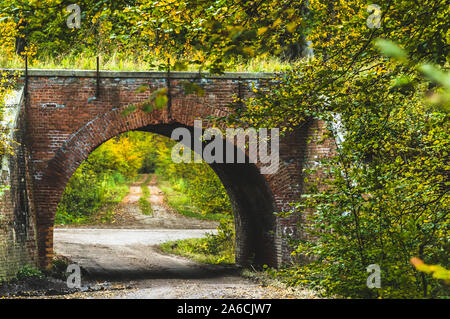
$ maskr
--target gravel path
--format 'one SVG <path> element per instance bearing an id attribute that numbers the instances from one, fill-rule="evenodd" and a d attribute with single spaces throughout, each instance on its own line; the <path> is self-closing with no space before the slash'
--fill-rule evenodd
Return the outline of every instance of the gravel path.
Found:
<path id="1" fill-rule="evenodd" d="M 114 208 L 114 217 L 110 222 L 90 224 L 74 225 L 69 225 L 59 226 L 59 228 L 83 228 L 138 229 L 216 229 L 219 223 L 216 221 L 204 220 L 182 215 L 175 211 L 169 206 L 162 190 L 157 185 L 156 177 L 154 174 L 148 184 L 150 193 L 148 199 L 152 208 L 153 214 L 149 216 L 142 214 L 139 207 L 139 199 L 143 194 L 141 186 L 147 180 L 148 174 L 143 174 L 140 180 L 130 185 L 129 192 L 118 205 Z"/>

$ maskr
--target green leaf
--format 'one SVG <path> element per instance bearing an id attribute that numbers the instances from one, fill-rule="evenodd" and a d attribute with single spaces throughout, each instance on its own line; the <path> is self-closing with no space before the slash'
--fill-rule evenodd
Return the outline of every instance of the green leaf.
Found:
<path id="1" fill-rule="evenodd" d="M 168 97 L 165 95 L 158 95 L 155 99 L 155 104 L 156 108 L 161 109 L 165 107 L 168 101 Z"/>
<path id="2" fill-rule="evenodd" d="M 382 54 L 388 57 L 390 57 L 398 60 L 402 60 L 406 59 L 407 55 L 406 51 L 399 47 L 398 45 L 391 41 L 383 39 L 379 39 L 377 40 L 376 40 L 375 44 Z"/>
<path id="3" fill-rule="evenodd" d="M 188 67 L 186 63 L 184 62 L 178 61 L 174 63 L 173 69 L 176 71 L 183 71 L 187 70 L 187 66 Z"/>
<path id="4" fill-rule="evenodd" d="M 142 85 L 134 92 L 139 93 L 143 93 L 147 91 L 148 90 L 148 86 Z"/>
<path id="5" fill-rule="evenodd" d="M 137 106 L 135 105 L 131 105 L 127 107 L 121 112 L 121 116 L 127 116 L 133 112 L 137 109 Z"/>
<path id="6" fill-rule="evenodd" d="M 204 96 L 205 92 L 205 90 L 199 85 L 193 82 L 188 81 L 184 81 L 182 82 L 184 89 L 184 93 L 187 95 L 195 93 L 199 96 Z"/>
<path id="7" fill-rule="evenodd" d="M 153 111 L 154 107 L 153 104 L 146 102 L 148 103 L 144 103 L 141 108 L 145 113 L 149 113 Z"/>
<path id="8" fill-rule="evenodd" d="M 430 64 L 425 64 L 420 66 L 419 65 L 419 70 L 428 78 L 432 81 L 441 85 L 447 88 L 450 88 L 450 75 L 449 73 L 445 73 L 434 66 Z"/>

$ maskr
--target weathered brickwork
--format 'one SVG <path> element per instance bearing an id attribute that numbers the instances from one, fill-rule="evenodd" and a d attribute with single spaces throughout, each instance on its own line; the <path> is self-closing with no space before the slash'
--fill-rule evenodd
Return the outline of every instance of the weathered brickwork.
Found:
<path id="1" fill-rule="evenodd" d="M 3 159 L 0 184 L 9 186 L 0 197 L 0 280 L 13 278 L 16 274 L 23 266 L 27 265 L 36 267 L 38 263 L 35 226 L 36 224 L 32 196 L 32 178 L 29 169 L 29 153 L 26 147 L 25 110 L 22 105 L 19 112 L 13 137 L 14 143 L 12 143 L 14 155 L 6 155 Z"/>
<path id="2" fill-rule="evenodd" d="M 326 129 L 326 122 L 317 120 L 310 120 L 307 126 L 307 139 L 303 148 L 303 169 L 308 170 L 312 169 L 314 173 L 308 173 L 304 171 L 302 174 L 302 193 L 307 193 L 311 191 L 308 188 L 312 186 L 316 187 L 320 190 L 324 190 L 328 187 L 328 183 L 321 183 L 322 180 L 332 178 L 331 176 L 324 173 L 323 169 L 319 166 L 320 160 L 336 155 L 336 146 L 333 139 L 324 136 Z M 302 211 L 301 215 L 293 217 L 287 222 L 291 225 L 295 223 L 302 225 L 302 229 L 306 229 L 311 225 L 311 221 L 307 217 L 313 213 L 312 208 L 307 208 Z M 306 240 L 315 240 L 309 233 L 305 232 L 299 233 L 298 227 L 294 227 L 291 232 L 292 236 Z M 293 262 L 299 263 L 309 262 L 313 260 L 314 256 L 306 256 L 297 254 L 291 258 Z M 290 255 L 290 249 L 286 246 L 282 246 L 284 256 Z"/>
<path id="3" fill-rule="evenodd" d="M 28 98 L 26 104 L 26 130 L 28 134 L 26 149 L 30 150 L 28 167 L 30 178 L 33 209 L 36 215 L 37 254 L 40 267 L 49 267 L 53 252 L 53 228 L 55 211 L 66 184 L 73 173 L 95 148 L 118 134 L 133 130 L 141 130 L 169 136 L 174 128 L 185 127 L 192 129 L 194 120 L 203 119 L 205 125 L 209 116 L 226 116 L 230 111 L 229 105 L 233 103 L 236 96 L 247 97 L 252 94 L 252 85 L 264 85 L 268 80 L 266 75 L 242 74 L 228 74 L 218 77 L 208 77 L 200 79 L 196 73 L 171 73 L 170 87 L 171 107 L 149 113 L 137 111 L 124 116 L 123 111 L 128 106 L 144 101 L 156 89 L 167 87 L 166 73 L 152 72 L 101 72 L 100 94 L 95 100 L 96 88 L 95 72 L 83 71 L 32 71 L 28 79 Z M 292 133 L 280 139 L 280 166 L 276 174 L 262 175 L 259 171 L 260 164 L 211 164 L 225 186 L 234 207 L 237 232 L 237 262 L 241 264 L 266 264 L 277 266 L 290 261 L 290 253 L 285 236 L 295 235 L 298 216 L 294 215 L 288 218 L 275 217 L 274 213 L 290 210 L 289 204 L 298 199 L 303 187 L 302 170 L 305 164 L 313 160 L 315 156 L 327 151 L 323 145 L 308 145 L 307 140 L 315 133 L 311 128 L 322 128 L 321 122 L 309 121 Z M 206 91 L 203 96 L 184 93 L 183 81 L 194 81 Z M 139 94 L 137 89 L 145 85 L 150 89 Z M 31 256 L 34 248 L 30 243 Z M 3 210 L 11 209 L 4 205 Z"/>

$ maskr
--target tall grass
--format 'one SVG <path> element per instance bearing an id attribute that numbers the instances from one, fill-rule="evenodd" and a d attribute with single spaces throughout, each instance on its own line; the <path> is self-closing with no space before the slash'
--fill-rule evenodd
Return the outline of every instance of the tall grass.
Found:
<path id="1" fill-rule="evenodd" d="M 100 66 L 101 70 L 116 71 L 152 71 L 163 70 L 167 61 L 162 59 L 155 55 L 150 54 L 134 55 L 126 55 L 117 51 L 111 54 L 105 55 L 100 54 Z M 92 70 L 96 70 L 96 56 L 91 53 L 79 53 L 73 52 L 52 58 L 51 54 L 41 54 L 39 58 L 30 59 L 29 64 L 29 68 L 34 69 L 69 69 Z M 291 69 L 296 63 L 287 63 L 276 57 L 266 57 L 262 58 L 258 57 L 247 62 L 239 61 L 227 65 L 226 72 L 279 72 Z M 10 59 L 0 51 L 0 69 L 15 68 L 24 68 L 24 62 L 22 58 L 16 55 Z M 195 64 L 186 64 L 186 71 L 191 71 L 195 72 L 199 71 L 199 65 Z M 172 61 L 177 61 L 173 58 Z"/>
<path id="2" fill-rule="evenodd" d="M 83 53 L 72 53 L 56 57 L 52 57 L 48 55 L 29 60 L 29 68 L 34 69 L 69 69 L 92 70 L 96 69 L 96 56 L 91 54 Z M 109 56 L 104 56 L 100 55 L 100 64 L 102 70 L 117 71 L 145 71 L 150 70 L 148 66 L 150 62 L 145 62 L 143 57 L 132 57 L 125 58 L 116 53 Z M 11 60 L 0 54 L 0 68 L 24 68 L 24 62 L 22 58 L 16 55 Z M 154 63 L 162 62 L 155 59 Z"/>
<path id="3" fill-rule="evenodd" d="M 209 264 L 235 264 L 235 259 L 234 248 L 230 244 L 226 247 L 222 247 L 217 250 L 212 250 L 209 248 L 210 238 L 214 238 L 214 235 L 210 235 L 206 238 L 193 238 L 175 241 L 166 242 L 158 246 L 163 250 L 163 251 L 177 255 L 187 257 L 199 262 Z"/>
<path id="4" fill-rule="evenodd" d="M 185 182 L 181 177 L 177 180 L 165 180 L 163 175 L 158 175 L 158 184 L 159 188 L 163 191 L 167 200 L 169 206 L 179 213 L 186 216 L 200 219 L 207 220 L 219 221 L 224 218 L 227 218 L 227 215 L 222 214 L 218 213 L 200 213 L 198 208 L 193 205 L 191 198 L 186 194 L 185 189 L 187 187 Z"/>
<path id="5" fill-rule="evenodd" d="M 151 204 L 148 199 L 150 195 L 150 191 L 147 184 L 149 183 L 150 179 L 150 174 L 146 179 L 141 185 L 141 187 L 143 195 L 139 198 L 138 203 L 142 214 L 147 215 L 153 215 L 153 210 Z"/>
<path id="6" fill-rule="evenodd" d="M 142 214 L 145 215 L 149 216 L 153 215 L 153 210 L 151 204 L 148 200 L 148 199 L 144 197 L 140 197 L 138 201 L 139 207 Z"/>
<path id="7" fill-rule="evenodd" d="M 55 224 L 63 225 L 68 224 L 86 224 L 98 220 L 102 222 L 110 222 L 113 218 L 113 212 L 112 208 L 119 202 L 120 202 L 129 191 L 129 184 L 131 180 L 123 176 L 118 172 L 113 172 L 107 175 L 103 175 L 101 179 L 96 181 L 91 179 L 84 179 L 84 177 L 80 172 L 76 172 L 71 179 L 58 206 L 55 218 Z"/>

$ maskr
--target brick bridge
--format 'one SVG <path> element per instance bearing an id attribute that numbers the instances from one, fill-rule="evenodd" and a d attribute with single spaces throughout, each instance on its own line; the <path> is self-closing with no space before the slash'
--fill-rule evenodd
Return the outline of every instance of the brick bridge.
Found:
<path id="1" fill-rule="evenodd" d="M 24 264 L 39 265 L 42 269 L 50 266 L 53 250 L 53 229 L 55 212 L 62 193 L 71 175 L 93 150 L 106 141 L 124 132 L 138 130 L 161 134 L 170 137 L 172 130 L 178 127 L 192 128 L 194 119 L 205 119 L 211 116 L 226 116 L 230 111 L 229 105 L 234 102 L 237 95 L 245 98 L 252 95 L 252 85 L 265 86 L 270 80 L 268 74 L 230 73 L 220 76 L 201 75 L 188 72 L 171 72 L 169 81 L 165 72 L 100 72 L 98 88 L 96 71 L 44 70 L 30 70 L 28 74 L 26 96 L 17 102 L 18 110 L 14 124 L 15 129 L 14 138 L 21 144 L 16 146 L 16 155 L 3 162 L 2 182 L 12 186 L 2 194 L 0 226 L 0 278 L 11 276 Z M 276 266 L 291 261 L 286 236 L 296 235 L 298 217 L 281 218 L 273 213 L 289 210 L 289 204 L 298 199 L 302 191 L 302 169 L 318 157 L 331 151 L 329 144 L 306 143 L 309 138 L 320 138 L 322 123 L 312 119 L 299 129 L 280 139 L 280 164 L 277 173 L 264 175 L 259 172 L 260 164 L 210 164 L 225 187 L 232 203 L 236 222 L 236 255 L 238 264 L 265 264 Z M 124 116 L 123 111 L 128 106 L 144 101 L 154 90 L 169 86 L 171 99 L 170 107 L 148 113 L 136 111 Z M 192 81 L 203 87 L 205 95 L 184 94 L 183 81 Z M 144 85 L 151 89 L 139 94 L 137 89 Z"/>

